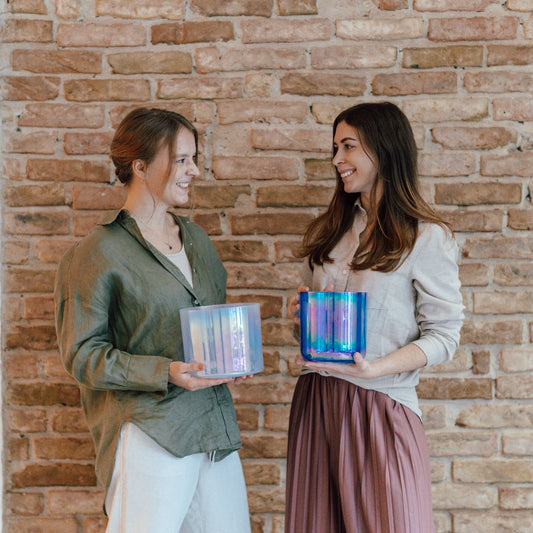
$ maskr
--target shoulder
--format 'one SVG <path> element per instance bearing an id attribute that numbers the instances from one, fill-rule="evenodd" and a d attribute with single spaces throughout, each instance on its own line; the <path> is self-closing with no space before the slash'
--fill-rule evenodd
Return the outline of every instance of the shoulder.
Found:
<path id="1" fill-rule="evenodd" d="M 421 222 L 419 225 L 419 232 L 413 250 L 413 257 L 418 258 L 425 257 L 433 261 L 437 260 L 444 255 L 450 255 L 457 258 L 458 248 L 455 238 L 451 230 L 436 223 Z"/>

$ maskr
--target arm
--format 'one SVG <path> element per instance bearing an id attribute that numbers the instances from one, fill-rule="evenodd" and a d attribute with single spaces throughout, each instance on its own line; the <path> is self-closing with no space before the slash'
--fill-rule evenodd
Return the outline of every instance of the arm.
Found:
<path id="1" fill-rule="evenodd" d="M 458 275 L 456 242 L 441 228 L 432 224 L 421 237 L 421 241 L 412 259 L 412 283 L 416 293 L 415 317 L 420 331 L 420 336 L 412 342 L 378 359 L 366 362 L 359 354 L 355 354 L 353 366 L 342 363 L 313 363 L 302 360 L 303 365 L 312 369 L 330 371 L 363 379 L 369 379 L 416 370 L 425 366 L 443 362 L 451 359 L 459 342 L 463 308 Z"/>

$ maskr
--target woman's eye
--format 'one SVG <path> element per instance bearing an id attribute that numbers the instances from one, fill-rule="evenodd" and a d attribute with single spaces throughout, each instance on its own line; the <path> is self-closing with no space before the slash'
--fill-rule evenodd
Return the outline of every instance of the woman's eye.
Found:
<path id="1" fill-rule="evenodd" d="M 179 160 L 178 158 L 177 163 L 182 164 L 185 162 L 185 159 L 183 158 L 180 159 Z"/>

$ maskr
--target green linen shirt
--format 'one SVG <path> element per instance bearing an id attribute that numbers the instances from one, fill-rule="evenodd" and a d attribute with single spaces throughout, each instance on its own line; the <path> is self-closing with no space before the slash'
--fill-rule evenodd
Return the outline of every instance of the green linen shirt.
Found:
<path id="1" fill-rule="evenodd" d="M 170 362 L 184 360 L 179 309 L 187 307 L 225 303 L 226 296 L 226 271 L 206 233 L 186 218 L 174 214 L 193 273 L 193 288 L 189 284 L 180 270 L 144 238 L 134 220 L 126 210 L 122 210 L 96 228 L 66 252 L 59 265 L 55 287 L 56 325 L 60 352 L 65 368 L 79 383 L 82 404 L 96 448 L 96 472 L 98 479 L 105 487 L 109 487 L 120 429 L 123 423 L 132 422 L 168 451 L 178 457 L 204 452 L 214 452 L 215 461 L 242 447 L 233 403 L 228 387 L 221 385 L 191 392 L 168 382 Z"/>

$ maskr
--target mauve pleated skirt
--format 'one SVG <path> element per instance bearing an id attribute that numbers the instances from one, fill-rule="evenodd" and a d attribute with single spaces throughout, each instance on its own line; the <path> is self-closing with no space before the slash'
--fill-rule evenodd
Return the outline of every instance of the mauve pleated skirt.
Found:
<path id="1" fill-rule="evenodd" d="M 289 425 L 285 533 L 434 533 L 432 509 L 429 458 L 423 424 L 414 412 L 382 393 L 361 388 L 341 379 L 311 373 L 300 376 L 294 394 Z"/>

